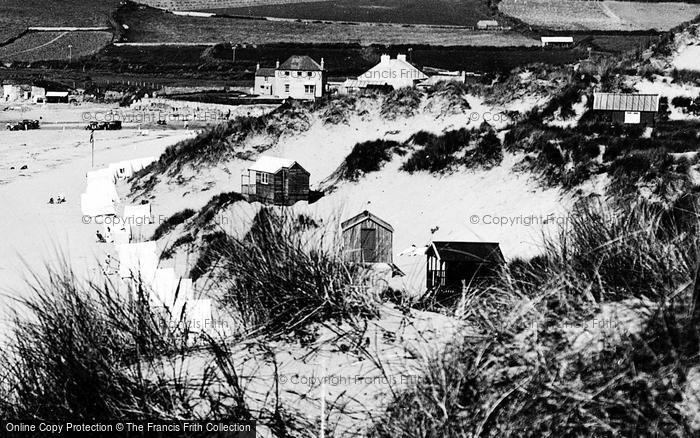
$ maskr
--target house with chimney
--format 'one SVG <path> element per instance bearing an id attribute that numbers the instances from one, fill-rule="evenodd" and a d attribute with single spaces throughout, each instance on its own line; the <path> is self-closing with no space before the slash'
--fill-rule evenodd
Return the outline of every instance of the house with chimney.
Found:
<path id="1" fill-rule="evenodd" d="M 318 63 L 309 56 L 294 55 L 281 64 L 277 62 L 275 68 L 261 68 L 259 64 L 256 69 L 254 89 L 254 93 L 261 96 L 267 96 L 308 100 L 315 100 L 323 95 L 325 86 L 324 58 Z"/>
<path id="2" fill-rule="evenodd" d="M 373 88 L 386 88 L 397 89 L 407 87 L 414 87 L 429 77 L 408 61 L 405 54 L 398 54 L 396 58 L 392 59 L 388 54 L 381 55 L 380 62 L 369 70 L 361 75 L 356 79 L 347 79 L 339 88 L 340 92 L 344 93 Z"/>

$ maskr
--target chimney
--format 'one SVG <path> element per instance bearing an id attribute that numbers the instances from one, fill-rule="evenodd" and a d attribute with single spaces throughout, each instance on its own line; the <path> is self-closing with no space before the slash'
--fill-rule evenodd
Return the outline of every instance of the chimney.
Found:
<path id="1" fill-rule="evenodd" d="M 406 59 L 406 55 L 404 54 L 398 54 L 397 56 L 397 60 L 404 61 L 405 63 Z"/>
<path id="2" fill-rule="evenodd" d="M 324 70 L 324 59 L 322 56 L 320 64 L 321 68 L 321 70 Z"/>
<path id="3" fill-rule="evenodd" d="M 256 66 L 256 71 L 259 70 L 260 70 L 260 63 L 257 63 Z"/>
<path id="4" fill-rule="evenodd" d="M 390 55 L 386 54 L 382 54 L 380 60 L 382 63 L 389 62 L 390 60 Z"/>
<path id="5" fill-rule="evenodd" d="M 280 64 L 278 59 L 276 62 L 276 68 L 278 69 Z"/>

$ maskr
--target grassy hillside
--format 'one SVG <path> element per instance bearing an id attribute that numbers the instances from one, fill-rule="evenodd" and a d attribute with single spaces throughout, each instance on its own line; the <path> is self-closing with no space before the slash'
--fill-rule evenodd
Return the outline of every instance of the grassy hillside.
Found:
<path id="1" fill-rule="evenodd" d="M 38 0 L 2 0 L 2 14 L 0 14 L 0 43 L 5 41 L 17 35 L 30 26 L 110 26 L 110 17 L 116 10 L 119 5 L 120 0 L 57 0 L 49 2 Z"/>
<path id="2" fill-rule="evenodd" d="M 408 2 L 395 0 L 364 0 L 360 1 L 340 0 L 332 0 L 320 2 L 246 7 L 213 10 L 215 12 L 236 15 L 266 16 L 275 17 L 320 20 L 390 23 L 423 24 L 474 26 L 478 20 L 487 19 L 493 15 L 484 0 L 474 0 L 467 2 L 461 2 L 453 0 L 413 0 Z"/>

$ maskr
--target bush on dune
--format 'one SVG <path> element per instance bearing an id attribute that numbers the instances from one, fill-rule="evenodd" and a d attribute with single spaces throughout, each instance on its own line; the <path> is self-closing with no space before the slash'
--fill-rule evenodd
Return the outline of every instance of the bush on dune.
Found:
<path id="1" fill-rule="evenodd" d="M 401 170 L 411 173 L 419 171 L 427 171 L 433 173 L 448 171 L 454 165 L 458 164 L 462 160 L 455 154 L 469 146 L 473 133 L 469 130 L 465 128 L 460 128 L 462 129 L 449 131 L 442 135 L 437 135 L 421 131 L 413 135 L 409 141 L 422 147 L 411 154 L 411 155 L 402 165 Z"/>
<path id="2" fill-rule="evenodd" d="M 390 161 L 394 153 L 403 154 L 403 145 L 395 141 L 387 140 L 375 140 L 359 143 L 357 143 L 336 172 L 340 178 L 353 181 L 368 173 L 377 171 L 381 169 L 385 163 Z"/>
<path id="3" fill-rule="evenodd" d="M 195 211 L 191 209 L 184 209 L 174 214 L 161 223 L 156 229 L 152 237 L 152 240 L 157 240 L 169 233 L 179 225 L 183 223 L 195 214 Z"/>
<path id="4" fill-rule="evenodd" d="M 385 97 L 383 101 L 380 113 L 383 118 L 393 120 L 403 117 L 409 117 L 415 115 L 419 108 L 421 103 L 422 95 L 421 91 L 412 87 L 404 87 L 389 92 Z"/>

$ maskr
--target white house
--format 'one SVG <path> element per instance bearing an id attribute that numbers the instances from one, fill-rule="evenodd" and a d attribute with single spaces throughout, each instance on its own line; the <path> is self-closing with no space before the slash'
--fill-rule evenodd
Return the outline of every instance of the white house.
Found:
<path id="1" fill-rule="evenodd" d="M 477 23 L 477 29 L 482 30 L 488 30 L 499 29 L 499 25 L 498 21 L 494 20 L 479 20 Z"/>
<path id="2" fill-rule="evenodd" d="M 541 36 L 541 46 L 544 47 L 552 46 L 563 47 L 567 47 L 573 45 L 574 41 L 572 36 Z"/>
<path id="3" fill-rule="evenodd" d="M 255 78 L 254 93 L 260 95 L 267 95 L 282 98 L 288 98 L 313 100 L 323 95 L 325 86 L 324 63 L 322 58 L 320 64 L 308 56 L 293 55 L 282 64 L 277 63 L 276 68 L 257 68 Z"/>
<path id="4" fill-rule="evenodd" d="M 412 87 L 427 79 L 429 77 L 407 61 L 405 54 L 398 54 L 396 58 L 392 60 L 389 55 L 382 55 L 378 64 L 354 80 L 350 78 L 344 82 L 342 88 L 346 91 L 352 91 L 369 87 L 376 87 L 387 86 L 396 89 L 406 87 Z"/>

